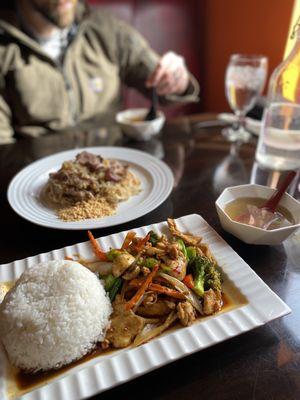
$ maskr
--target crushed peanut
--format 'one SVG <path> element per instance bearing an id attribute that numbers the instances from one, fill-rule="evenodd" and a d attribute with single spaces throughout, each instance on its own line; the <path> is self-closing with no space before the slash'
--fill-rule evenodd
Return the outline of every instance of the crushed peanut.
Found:
<path id="1" fill-rule="evenodd" d="M 65 221 L 77 221 L 87 219 L 96 218 L 100 218 L 112 215 L 116 213 L 117 205 L 110 203 L 104 198 L 98 199 L 93 199 L 86 201 L 81 202 L 74 205 L 60 208 L 57 213 L 59 218 Z"/>

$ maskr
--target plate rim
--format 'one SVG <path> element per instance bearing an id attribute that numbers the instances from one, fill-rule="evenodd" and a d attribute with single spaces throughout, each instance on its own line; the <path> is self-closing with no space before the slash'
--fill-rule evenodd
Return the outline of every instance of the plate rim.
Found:
<path id="1" fill-rule="evenodd" d="M 86 147 L 82 148 L 65 150 L 46 156 L 34 161 L 20 170 L 10 181 L 6 194 L 7 200 L 11 208 L 22 218 L 36 225 L 51 229 L 66 230 L 74 230 L 99 229 L 115 226 L 131 221 L 146 215 L 161 205 L 169 196 L 173 190 L 175 181 L 173 173 L 170 167 L 163 161 L 144 151 L 127 147 L 117 146 L 97 146 L 93 147 Z M 14 192 L 14 186 L 23 174 L 34 169 L 35 166 L 42 164 L 48 161 L 52 158 L 65 155 L 72 154 L 82 151 L 104 151 L 123 151 L 131 153 L 132 155 L 137 154 L 145 157 L 152 161 L 164 173 L 168 185 L 164 187 L 164 192 L 161 196 L 161 198 L 152 205 L 149 208 L 146 212 L 142 210 L 133 217 L 127 217 L 123 216 L 122 220 L 115 219 L 114 221 L 105 224 L 101 223 L 104 219 L 99 217 L 99 224 L 96 222 L 98 219 L 89 219 L 80 221 L 76 221 L 78 225 L 68 224 L 68 221 L 55 226 L 55 223 L 48 224 L 37 220 L 31 220 L 29 216 L 23 214 L 21 208 L 17 207 L 12 197 Z M 145 170 L 144 166 L 133 161 L 131 162 Z M 79 224 L 83 224 L 86 223 L 86 226 L 80 226 Z"/>
<path id="2" fill-rule="evenodd" d="M 83 365 L 80 369 L 75 369 L 63 376 L 20 397 L 25 400 L 44 400 L 43 393 L 56 388 L 56 400 L 82 400 L 91 396 L 112 388 L 174 361 L 251 330 L 275 319 L 288 314 L 292 311 L 287 305 L 225 241 L 200 215 L 192 214 L 175 219 L 178 224 L 186 224 L 190 220 L 196 220 L 199 228 L 207 230 L 207 235 L 217 239 L 217 243 L 211 245 L 220 248 L 217 253 L 226 249 L 242 267 L 241 271 L 247 271 L 258 287 L 262 288 L 265 295 L 272 298 L 281 311 L 264 315 L 266 305 L 262 302 L 258 311 L 245 293 L 245 290 L 240 288 L 224 268 L 226 264 L 220 266 L 222 270 L 248 300 L 248 304 L 211 317 L 192 325 L 165 334 L 137 348 L 129 348 L 112 353 L 110 357 L 96 360 L 94 364 Z M 81 245 L 85 246 L 89 241 L 85 241 L 74 245 L 68 246 L 21 260 L 1 265 L 1 267 L 16 268 L 23 262 L 25 269 L 33 259 L 48 255 L 53 257 L 55 252 L 66 251 Z M 74 380 L 78 380 L 79 388 L 84 380 L 91 380 L 89 373 L 96 379 L 84 394 L 79 396 L 74 391 L 68 392 L 68 398 L 64 396 L 66 390 L 60 390 L 60 386 L 66 384 L 70 389 L 70 384 L 74 384 Z M 224 331 L 224 321 L 231 318 L 234 323 L 238 315 L 247 315 L 246 310 L 251 316 L 244 329 L 240 329 L 235 333 L 229 330 Z M 121 240 L 125 235 L 127 230 L 101 237 L 101 241 L 117 237 Z M 166 225 L 166 220 L 132 229 L 146 230 L 156 225 Z M 207 334 L 208 342 L 203 344 L 196 335 L 203 332 Z M 106 385 L 100 373 L 101 367 L 105 367 L 104 374 L 111 379 Z M 174 343 L 175 355 L 166 349 Z M 191 348 L 186 347 L 188 342 L 186 338 L 192 341 Z M 3 274 L 3 268 L 0 268 L 0 281 Z M 215 328 L 220 325 L 224 332 Z M 210 246 L 209 239 L 204 239 Z M 125 376 L 123 371 L 125 365 Z M 213 254 L 217 255 L 214 249 Z"/>

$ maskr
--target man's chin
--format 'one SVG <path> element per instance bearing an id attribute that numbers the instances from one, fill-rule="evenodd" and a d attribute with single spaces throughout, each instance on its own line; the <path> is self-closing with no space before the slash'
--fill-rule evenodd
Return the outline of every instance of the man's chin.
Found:
<path id="1" fill-rule="evenodd" d="M 49 23 L 50 23 L 56 27 L 62 29 L 66 28 L 71 25 L 74 21 L 74 17 L 70 18 L 60 18 L 54 17 L 47 15 L 43 15 L 44 19 Z"/>
<path id="2" fill-rule="evenodd" d="M 76 11 L 74 5 L 68 5 L 72 3 L 66 3 L 66 6 L 58 6 L 56 10 L 52 9 L 51 11 L 48 9 L 43 8 L 45 7 L 40 7 L 38 3 L 33 0 L 33 2 L 35 10 L 41 14 L 45 20 L 49 22 L 55 26 L 61 29 L 65 28 L 69 26 L 74 22 L 75 16 Z"/>
<path id="3" fill-rule="evenodd" d="M 52 21 L 48 20 L 57 27 L 61 29 L 67 28 L 69 26 L 74 22 L 74 16 L 70 17 L 72 18 L 58 18 L 52 19 Z"/>

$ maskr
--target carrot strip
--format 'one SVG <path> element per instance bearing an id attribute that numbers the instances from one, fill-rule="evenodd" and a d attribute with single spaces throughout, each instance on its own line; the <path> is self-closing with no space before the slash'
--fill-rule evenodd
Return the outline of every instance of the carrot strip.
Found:
<path id="1" fill-rule="evenodd" d="M 151 283 L 153 279 L 159 268 L 159 267 L 160 266 L 156 265 L 151 272 L 146 278 L 136 293 L 131 299 L 131 300 L 126 303 L 125 308 L 127 310 L 129 310 L 133 308 L 134 306 L 139 300 L 143 295 Z"/>
<path id="2" fill-rule="evenodd" d="M 149 241 L 150 237 L 150 233 L 149 233 L 137 243 L 135 249 L 136 247 L 136 251 L 138 251 L 138 252 L 142 250 L 143 246 Z"/>
<path id="3" fill-rule="evenodd" d="M 158 293 L 164 294 L 168 296 L 182 300 L 186 299 L 185 298 L 185 295 L 175 290 L 158 284 L 152 283 L 151 283 L 148 288 L 148 289 Z M 129 286 L 137 288 L 137 287 L 141 287 L 144 281 L 145 280 L 137 279 L 133 279 L 133 280 L 129 282 Z"/>
<path id="4" fill-rule="evenodd" d="M 92 247 L 95 255 L 96 255 L 96 257 L 103 261 L 107 261 L 107 257 L 105 252 L 103 252 L 98 242 L 94 237 L 91 231 L 88 231 L 88 236 L 91 242 Z"/>
<path id="5" fill-rule="evenodd" d="M 145 277 L 141 277 L 143 278 L 133 278 L 133 279 L 129 281 L 129 286 L 134 287 L 140 287 L 145 280 Z M 159 276 L 155 276 L 153 279 L 153 282 L 150 284 L 154 283 L 153 284 L 161 283 L 168 284 L 168 281 L 163 278 Z"/>
<path id="6" fill-rule="evenodd" d="M 121 249 L 123 250 L 128 248 L 133 239 L 136 235 L 137 234 L 133 231 L 129 231 L 126 236 L 122 245 Z"/>
<path id="7" fill-rule="evenodd" d="M 183 280 L 183 282 L 188 288 L 193 289 L 194 287 L 194 283 L 193 279 L 192 274 L 188 274 L 188 276 L 187 274 Z"/>
<path id="8" fill-rule="evenodd" d="M 182 300 L 186 299 L 185 298 L 185 295 L 173 289 L 168 288 L 161 285 L 152 283 L 151 285 L 150 283 L 149 289 L 159 293 L 164 294 L 168 296 Z"/>
<path id="9" fill-rule="evenodd" d="M 139 287 L 143 284 L 143 282 L 146 280 L 143 278 L 135 278 L 130 281 L 129 282 L 129 286 L 136 287 L 134 288 Z"/>
<path id="10" fill-rule="evenodd" d="M 63 259 L 73 261 L 75 260 L 72 258 L 73 257 L 67 256 Z"/>

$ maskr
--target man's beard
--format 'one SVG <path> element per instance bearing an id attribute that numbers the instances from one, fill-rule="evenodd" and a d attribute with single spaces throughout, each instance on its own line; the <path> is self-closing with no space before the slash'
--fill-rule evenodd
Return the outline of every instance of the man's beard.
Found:
<path id="1" fill-rule="evenodd" d="M 73 23 L 75 17 L 76 5 L 69 9 L 64 12 L 60 12 L 57 8 L 57 1 L 53 1 L 49 4 L 40 4 L 35 0 L 31 0 L 31 4 L 35 11 L 42 15 L 45 20 L 56 26 L 61 29 L 65 28 Z"/>

